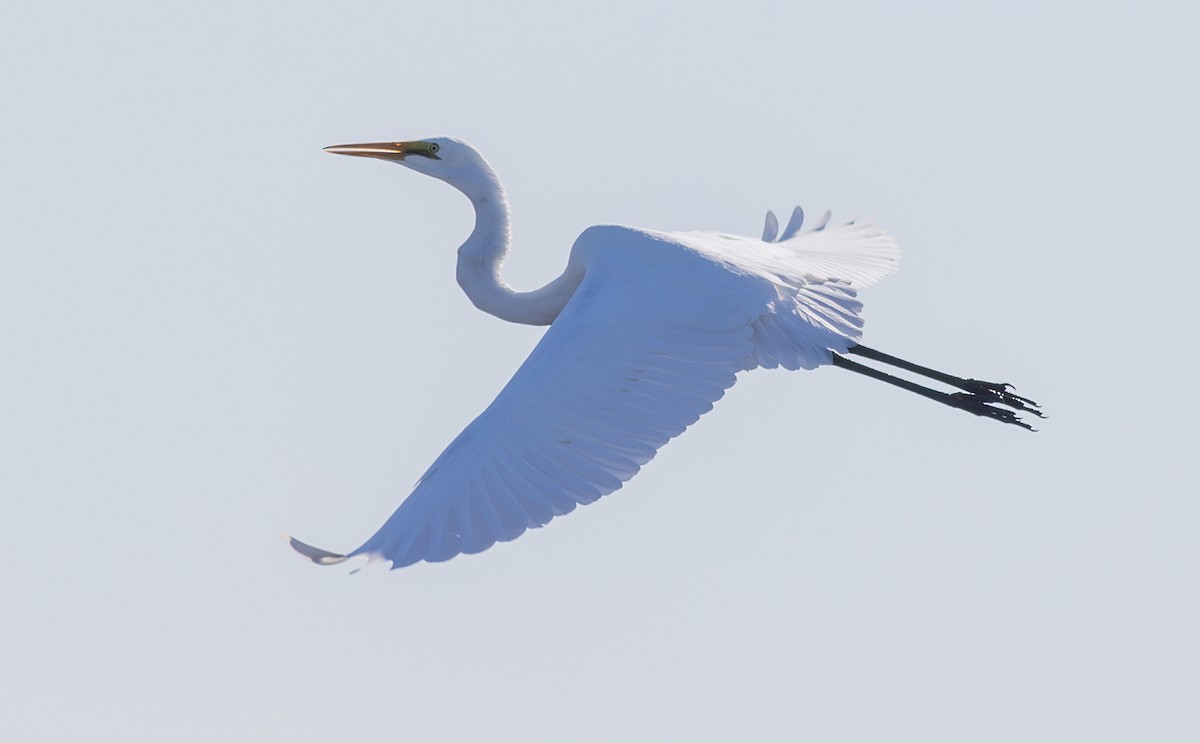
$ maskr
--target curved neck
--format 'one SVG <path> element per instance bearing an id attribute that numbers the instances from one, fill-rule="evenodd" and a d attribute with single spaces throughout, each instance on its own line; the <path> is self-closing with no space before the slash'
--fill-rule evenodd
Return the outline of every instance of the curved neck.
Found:
<path id="1" fill-rule="evenodd" d="M 487 166 L 479 177 L 465 183 L 452 183 L 472 201 L 476 215 L 475 227 L 468 239 L 458 250 L 457 281 L 473 304 L 483 311 L 510 322 L 534 325 L 548 325 L 556 318 L 579 284 L 583 274 L 569 266 L 563 274 L 540 289 L 529 292 L 516 292 L 500 278 L 500 267 L 509 250 L 510 240 L 510 216 L 505 193 L 494 172 Z"/>

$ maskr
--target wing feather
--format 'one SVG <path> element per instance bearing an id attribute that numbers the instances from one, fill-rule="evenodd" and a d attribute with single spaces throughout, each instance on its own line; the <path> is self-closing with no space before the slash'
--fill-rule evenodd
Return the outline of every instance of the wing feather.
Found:
<path id="1" fill-rule="evenodd" d="M 779 227 L 778 221 L 775 215 L 772 211 L 768 211 L 766 214 L 762 240 L 765 242 L 772 242 L 775 240 Z"/>
<path id="2" fill-rule="evenodd" d="M 533 473 L 531 477 L 514 464 L 515 460 L 510 456 L 498 458 L 489 471 L 490 477 L 485 485 L 489 487 L 497 487 L 498 493 L 510 495 L 512 503 L 520 512 L 526 516 L 528 528 L 537 528 L 549 523 L 556 514 L 553 506 L 541 493 L 552 487 L 543 473 Z"/>
<path id="3" fill-rule="evenodd" d="M 799 232 L 803 224 L 805 216 L 803 209 L 799 206 L 796 206 L 793 211 L 788 223 L 780 237 L 784 241 L 789 240 Z M 764 238 L 764 242 L 772 242 L 772 240 L 768 240 Z"/>

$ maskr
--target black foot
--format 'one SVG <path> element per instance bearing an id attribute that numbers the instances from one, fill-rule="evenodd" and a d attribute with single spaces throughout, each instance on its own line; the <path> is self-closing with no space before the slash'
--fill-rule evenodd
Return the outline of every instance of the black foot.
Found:
<path id="1" fill-rule="evenodd" d="M 989 388 L 979 393 L 973 392 L 964 392 L 954 393 L 946 396 L 946 404 L 980 416 L 987 417 L 1024 428 L 1031 431 L 1036 431 L 1033 427 L 1018 417 L 1017 412 L 1028 412 L 1040 418 L 1045 417 L 1042 413 L 1029 405 L 1037 405 L 1031 401 L 1006 392 L 998 395 L 994 389 Z M 1016 409 L 1014 410 L 995 406 L 991 403 L 997 403 L 1009 406 Z"/>
<path id="2" fill-rule="evenodd" d="M 973 396 L 986 403 L 996 403 L 1004 405 L 1018 411 L 1027 412 L 1039 418 L 1045 418 L 1044 414 L 1040 412 L 1040 406 L 1035 402 L 1027 398 L 1022 397 L 1012 392 L 1013 386 L 1007 383 L 996 383 L 970 379 L 960 387 L 965 390 L 967 395 Z"/>

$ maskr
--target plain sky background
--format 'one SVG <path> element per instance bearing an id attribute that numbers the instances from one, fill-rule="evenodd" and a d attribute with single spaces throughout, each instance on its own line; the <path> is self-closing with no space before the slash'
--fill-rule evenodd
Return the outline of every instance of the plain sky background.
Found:
<path id="1" fill-rule="evenodd" d="M 674 3 L 134 2 L 7 3 L 0 13 L 0 527 L 8 563 L 0 574 L 0 738 L 7 741 L 732 741 L 1194 741 L 1200 738 L 1200 493 L 1196 475 L 1198 200 L 1197 12 L 1190 3 Z M 525 290 L 558 275 L 575 235 L 594 222 L 758 234 L 766 208 L 878 217 L 906 249 L 901 273 L 867 292 L 867 344 L 952 372 L 1013 382 L 1051 415 L 1036 435 L 951 410 L 840 370 L 752 373 L 618 494 L 481 555 L 393 572 L 313 568 L 279 541 L 281 531 L 333 550 L 353 548 L 375 530 L 446 443 L 493 398 L 541 334 L 475 312 L 454 283 L 455 249 L 472 227 L 469 203 L 447 186 L 391 165 L 326 156 L 323 145 L 441 135 L 461 136 L 482 149 L 509 188 L 516 239 L 506 278 Z"/>

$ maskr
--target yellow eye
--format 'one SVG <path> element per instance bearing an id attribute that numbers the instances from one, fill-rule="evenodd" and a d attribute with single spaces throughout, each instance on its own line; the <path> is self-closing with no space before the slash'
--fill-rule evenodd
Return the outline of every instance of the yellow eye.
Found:
<path id="1" fill-rule="evenodd" d="M 431 143 L 428 150 L 432 153 L 437 153 L 441 147 L 437 143 Z"/>

